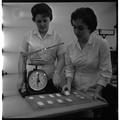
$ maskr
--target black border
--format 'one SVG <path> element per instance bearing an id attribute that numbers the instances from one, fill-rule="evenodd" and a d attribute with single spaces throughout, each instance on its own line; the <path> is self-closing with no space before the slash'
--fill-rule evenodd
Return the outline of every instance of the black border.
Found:
<path id="1" fill-rule="evenodd" d="M 2 0 L 2 3 L 7 2 L 16 2 L 14 3 L 19 2 L 118 2 L 118 0 Z"/>

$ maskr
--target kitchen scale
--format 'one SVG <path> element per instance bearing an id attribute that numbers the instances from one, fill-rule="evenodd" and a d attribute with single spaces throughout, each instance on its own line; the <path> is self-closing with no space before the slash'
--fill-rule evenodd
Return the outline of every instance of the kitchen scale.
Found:
<path id="1" fill-rule="evenodd" d="M 52 80 L 48 80 L 48 76 L 46 72 L 43 70 L 38 68 L 38 66 L 40 66 L 45 65 L 46 61 L 44 60 L 40 60 L 39 58 L 38 62 L 39 61 L 38 63 L 36 59 L 36 62 L 35 63 L 31 63 L 28 65 L 31 65 L 35 67 L 35 68 L 32 69 L 34 70 L 29 71 L 27 76 L 27 70 L 25 67 L 24 74 L 24 79 L 20 89 L 19 90 L 20 93 L 22 97 L 28 96 L 36 94 L 40 94 L 51 93 L 59 92 L 59 91 L 53 84 Z M 61 44 L 57 44 L 49 47 L 34 51 L 34 52 L 29 53 L 22 55 L 25 57 L 27 57 L 34 54 L 34 53 L 46 50 L 51 48 L 54 47 L 64 44 L 65 43 L 59 43 Z"/>

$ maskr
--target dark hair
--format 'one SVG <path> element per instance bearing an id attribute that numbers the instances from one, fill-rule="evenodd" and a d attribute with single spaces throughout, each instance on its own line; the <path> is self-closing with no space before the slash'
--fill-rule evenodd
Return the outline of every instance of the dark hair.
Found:
<path id="1" fill-rule="evenodd" d="M 32 16 L 32 20 L 35 21 L 35 18 L 37 14 L 39 14 L 47 16 L 50 18 L 51 21 L 53 17 L 52 14 L 52 10 L 47 4 L 43 3 L 41 3 L 34 5 L 31 9 Z"/>
<path id="2" fill-rule="evenodd" d="M 83 23 L 87 25 L 89 27 L 87 28 L 91 30 L 91 33 L 96 29 L 97 25 L 97 18 L 94 12 L 91 8 L 79 8 L 75 10 L 71 15 L 71 25 L 73 25 L 72 21 L 73 23 L 73 20 L 81 19 Z"/>

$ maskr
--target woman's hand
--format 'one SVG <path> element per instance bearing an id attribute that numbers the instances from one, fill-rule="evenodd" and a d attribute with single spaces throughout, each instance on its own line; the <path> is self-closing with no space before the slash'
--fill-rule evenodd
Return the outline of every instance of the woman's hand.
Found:
<path id="1" fill-rule="evenodd" d="M 93 99 L 97 99 L 104 100 L 105 102 L 105 100 L 102 96 L 102 90 L 104 87 L 100 85 L 96 85 L 87 89 L 84 89 L 83 91 L 89 94 Z"/>
<path id="2" fill-rule="evenodd" d="M 65 91 L 69 91 L 70 93 L 71 89 L 71 85 L 69 84 L 65 84 L 62 89 L 62 93 L 65 93 Z"/>
<path id="3" fill-rule="evenodd" d="M 67 82 L 62 88 L 62 93 L 65 93 L 65 91 L 68 91 L 70 94 L 71 90 L 71 84 L 73 79 L 70 77 L 68 77 L 66 78 Z"/>
<path id="4" fill-rule="evenodd" d="M 23 83 L 17 85 L 17 88 L 20 93 L 22 93 L 26 92 L 25 83 L 21 82 Z"/>
<path id="5" fill-rule="evenodd" d="M 25 83 L 23 83 L 20 89 L 22 93 L 26 92 L 26 90 Z"/>
<path id="6" fill-rule="evenodd" d="M 103 86 L 99 85 L 97 85 L 97 86 L 94 93 L 93 98 L 96 99 L 103 99 L 102 96 L 102 92 Z"/>
<path id="7" fill-rule="evenodd" d="M 25 75 L 22 74 L 20 75 L 19 75 L 17 83 L 17 87 L 18 91 L 20 90 L 22 92 L 26 91 L 25 90 L 25 85 L 23 76 Z"/>
<path id="8" fill-rule="evenodd" d="M 95 92 L 93 96 L 94 99 L 98 99 L 101 98 L 101 94 L 99 92 Z"/>

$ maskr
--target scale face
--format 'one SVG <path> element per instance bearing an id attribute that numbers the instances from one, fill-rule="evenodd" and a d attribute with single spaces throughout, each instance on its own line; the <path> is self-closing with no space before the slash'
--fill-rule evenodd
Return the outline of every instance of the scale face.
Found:
<path id="1" fill-rule="evenodd" d="M 36 69 L 34 70 L 33 70 L 28 73 L 28 77 L 25 76 L 26 79 L 25 80 L 23 86 L 19 90 L 20 93 L 22 97 L 30 96 L 31 95 L 35 95 L 47 93 L 52 93 L 59 92 L 59 91 L 54 85 L 52 82 L 52 80 L 48 80 L 48 77 L 45 71 L 40 69 Z M 26 73 L 25 74 L 26 76 Z"/>
<path id="2" fill-rule="evenodd" d="M 48 81 L 47 76 L 47 75 L 44 71 L 37 69 L 39 70 L 35 70 L 30 73 L 28 79 L 28 87 L 29 85 L 30 89 L 33 89 L 31 90 L 38 92 L 36 91 L 40 91 L 46 87 Z"/>

